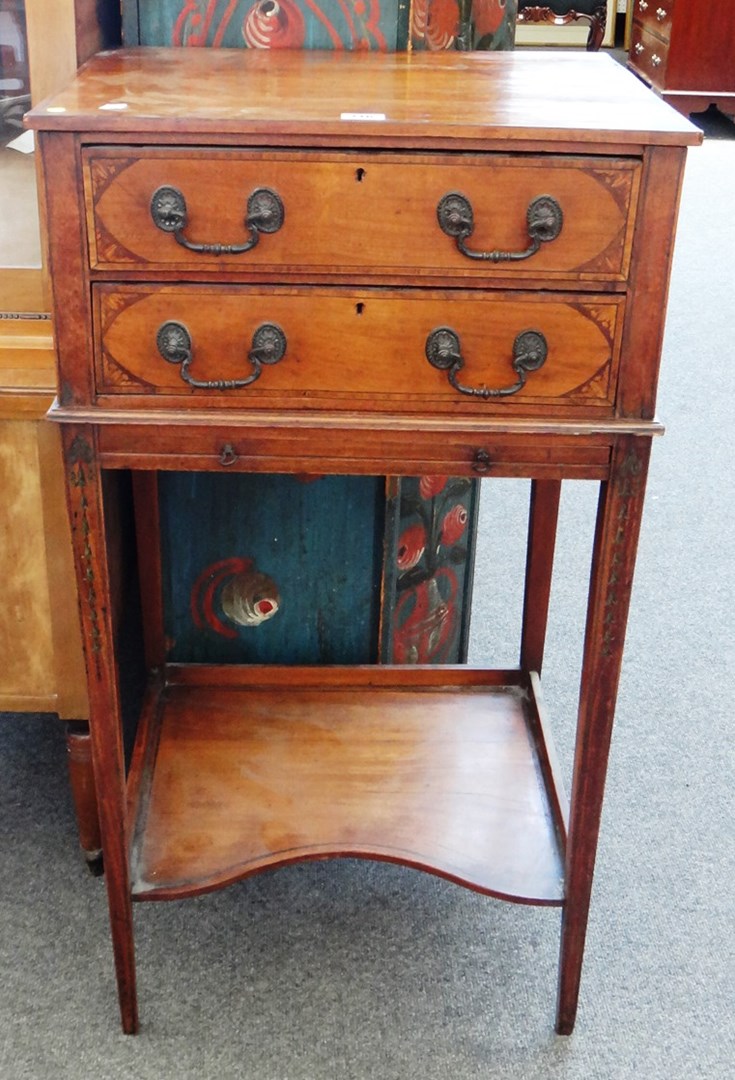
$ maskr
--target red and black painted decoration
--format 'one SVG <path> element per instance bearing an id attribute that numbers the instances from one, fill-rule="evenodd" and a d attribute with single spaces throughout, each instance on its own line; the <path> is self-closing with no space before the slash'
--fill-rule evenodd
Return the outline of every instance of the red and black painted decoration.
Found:
<path id="1" fill-rule="evenodd" d="M 513 47 L 518 0 L 122 0 L 124 43 L 161 46 L 404 51 L 411 48 L 428 50 L 459 49 L 499 50 Z"/>
<path id="2" fill-rule="evenodd" d="M 164 620 L 170 661 L 185 663 L 459 663 L 465 658 L 469 628 L 471 573 L 478 482 L 460 478 L 312 477 L 168 472 L 159 475 Z"/>
<path id="3" fill-rule="evenodd" d="M 400 478 L 392 504 L 395 545 L 394 567 L 386 566 L 386 607 L 382 656 L 388 662 L 407 664 L 456 663 L 465 659 L 469 632 L 471 568 L 477 498 L 477 483 L 467 479 L 442 476 L 423 476 L 419 478 Z"/>

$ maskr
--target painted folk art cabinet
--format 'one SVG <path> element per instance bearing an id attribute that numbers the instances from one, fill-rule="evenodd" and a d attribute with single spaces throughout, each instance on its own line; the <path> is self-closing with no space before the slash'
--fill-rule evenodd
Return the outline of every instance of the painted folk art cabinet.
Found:
<path id="1" fill-rule="evenodd" d="M 123 42 L 127 45 L 245 48 L 394 51 L 459 49 L 499 50 L 513 48 L 518 0 L 357 0 L 348 4 L 343 0 L 122 0 Z"/>
<path id="2" fill-rule="evenodd" d="M 611 60 L 601 55 L 415 53 L 411 55 L 145 49 L 102 54 L 67 89 L 32 112 L 43 163 L 58 356 L 58 402 L 86 652 L 93 750 L 123 1028 L 137 1031 L 132 902 L 193 896 L 263 869 L 303 859 L 352 856 L 404 862 L 503 900 L 562 907 L 557 1031 L 568 1034 L 574 1025 L 609 744 L 651 441 L 660 430 L 654 408 L 672 242 L 686 147 L 699 133 Z M 486 475 L 532 480 L 519 664 L 510 670 L 442 663 L 450 635 L 447 598 L 465 588 L 471 569 L 462 550 L 473 480 Z M 561 483 L 569 477 L 600 485 L 571 794 L 564 794 L 542 698 L 541 673 Z M 135 494 L 147 682 L 129 769 L 123 747 L 121 695 L 129 666 L 116 640 L 114 568 L 117 477 L 130 473 Z M 345 594 L 321 597 L 318 618 L 273 571 L 278 544 L 299 548 L 298 571 L 318 583 L 325 549 L 344 568 Z M 368 530 L 352 509 L 391 502 L 379 477 L 404 477 L 404 508 Z M 340 524 L 313 544 L 299 525 L 321 497 L 343 506 Z M 202 524 L 216 511 L 232 536 L 248 535 L 251 549 L 210 552 Z M 333 663 L 334 626 L 345 626 L 344 595 L 352 596 L 354 643 L 337 631 L 345 655 Z M 288 630 L 287 609 L 309 625 L 309 650 L 301 656 Z M 390 539 L 396 553 L 376 592 L 374 568 Z M 368 639 L 380 664 L 358 662 Z M 395 625 L 380 624 L 392 594 Z"/>

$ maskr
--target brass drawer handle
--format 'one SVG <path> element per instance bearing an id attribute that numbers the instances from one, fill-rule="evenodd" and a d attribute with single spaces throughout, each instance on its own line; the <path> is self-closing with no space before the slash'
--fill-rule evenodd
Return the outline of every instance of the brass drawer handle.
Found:
<path id="1" fill-rule="evenodd" d="M 635 50 L 636 55 L 641 55 L 645 51 L 643 45 L 639 42 L 637 42 L 634 47 L 634 52 Z"/>
<path id="2" fill-rule="evenodd" d="M 427 336 L 425 351 L 429 363 L 437 369 L 447 371 L 450 384 L 461 393 L 485 399 L 510 396 L 518 392 L 524 387 L 529 372 L 539 369 L 544 363 L 548 354 L 547 341 L 541 332 L 534 330 L 525 330 L 518 334 L 514 342 L 512 367 L 519 379 L 511 386 L 499 388 L 488 388 L 484 386 L 477 388 L 468 387 L 461 384 L 457 377 L 464 365 L 459 335 L 450 327 L 438 327 Z"/>
<path id="3" fill-rule="evenodd" d="M 542 244 L 554 240 L 560 234 L 563 223 L 563 214 L 560 204 L 550 195 L 541 195 L 533 199 L 527 209 L 527 226 L 530 244 L 525 250 L 513 252 L 500 250 L 478 251 L 467 248 L 465 241 L 471 236 L 474 230 L 474 213 L 469 199 L 457 192 L 450 192 L 441 199 L 437 207 L 437 216 L 440 227 L 445 234 L 454 238 L 458 250 L 469 258 L 494 262 L 526 260 L 537 252 Z"/>
<path id="4" fill-rule="evenodd" d="M 262 372 L 262 365 L 274 365 L 282 359 L 286 351 L 287 341 L 283 331 L 278 325 L 266 323 L 262 324 L 254 331 L 250 349 L 247 354 L 247 358 L 253 368 L 253 372 L 244 379 L 202 381 L 195 378 L 189 373 L 193 360 L 193 346 L 191 336 L 184 324 L 176 321 L 167 321 L 159 327 L 156 337 L 156 345 L 161 356 L 168 362 L 181 365 L 180 373 L 183 380 L 193 388 L 223 390 L 238 389 L 249 385 L 258 379 Z"/>
<path id="5" fill-rule="evenodd" d="M 659 7 L 656 11 L 656 16 L 658 21 L 662 22 L 666 19 L 668 12 L 664 8 Z"/>
<path id="6" fill-rule="evenodd" d="M 158 188 L 151 197 L 150 212 L 155 226 L 165 232 L 172 233 L 179 244 L 192 252 L 218 256 L 225 255 L 239 255 L 252 249 L 257 245 L 261 233 L 276 233 L 284 223 L 285 212 L 282 200 L 276 192 L 268 188 L 257 188 L 248 199 L 244 224 L 250 235 L 245 243 L 238 245 L 198 243 L 188 239 L 184 234 L 187 222 L 187 210 L 185 198 L 180 190 L 167 184 Z"/>
<path id="7" fill-rule="evenodd" d="M 660 66 L 662 62 L 662 58 L 657 55 L 658 54 L 653 54 L 651 61 L 652 67 L 656 67 Z"/>
<path id="8" fill-rule="evenodd" d="M 639 9 L 644 12 L 648 10 L 649 5 L 647 1 L 648 0 L 639 0 Z"/>

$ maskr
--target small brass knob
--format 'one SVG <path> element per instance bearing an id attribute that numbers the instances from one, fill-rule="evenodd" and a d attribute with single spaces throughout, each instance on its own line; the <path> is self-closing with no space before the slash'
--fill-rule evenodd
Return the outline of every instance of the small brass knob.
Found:
<path id="1" fill-rule="evenodd" d="M 479 448 L 475 453 L 471 468 L 477 473 L 481 475 L 486 473 L 490 470 L 491 464 L 490 454 L 485 450 Z"/>
<path id="2" fill-rule="evenodd" d="M 238 460 L 238 456 L 235 452 L 231 444 L 227 443 L 223 447 L 219 456 L 219 463 L 224 467 L 230 466 Z"/>

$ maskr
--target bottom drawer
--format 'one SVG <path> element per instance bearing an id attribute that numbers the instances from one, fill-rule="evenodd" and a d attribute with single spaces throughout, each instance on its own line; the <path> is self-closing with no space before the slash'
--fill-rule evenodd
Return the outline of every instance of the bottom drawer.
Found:
<path id="1" fill-rule="evenodd" d="M 624 301 L 622 297 L 569 294 L 482 293 L 465 291 L 239 287 L 148 287 L 96 285 L 97 389 L 99 395 L 132 395 L 196 407 L 280 408 L 442 412 L 542 411 L 587 407 L 612 412 Z"/>
<path id="2" fill-rule="evenodd" d="M 379 427 L 356 420 L 350 424 L 307 424 L 300 416 L 264 416 L 262 423 L 244 423 L 241 416 L 229 426 L 223 420 L 211 425 L 166 418 L 159 422 L 100 425 L 98 438 L 101 465 L 111 468 L 298 473 L 302 474 L 407 475 L 440 474 L 462 476 L 517 476 L 604 479 L 608 476 L 611 436 L 585 433 L 573 429 L 567 434 L 491 432 L 479 424 L 448 428 L 421 421 L 421 427 L 400 423 Z"/>
<path id="3" fill-rule="evenodd" d="M 668 42 L 645 30 L 639 22 L 634 21 L 632 32 L 630 53 L 631 61 L 638 72 L 649 82 L 659 90 L 664 88 L 669 46 Z"/>

